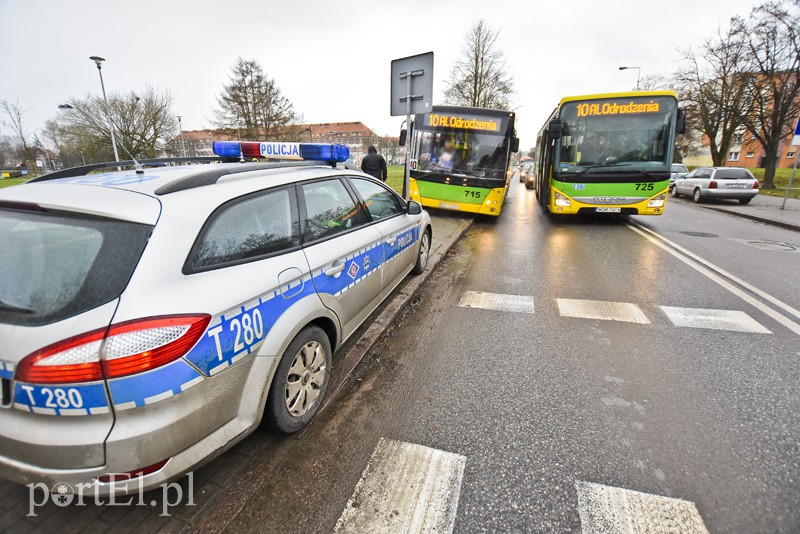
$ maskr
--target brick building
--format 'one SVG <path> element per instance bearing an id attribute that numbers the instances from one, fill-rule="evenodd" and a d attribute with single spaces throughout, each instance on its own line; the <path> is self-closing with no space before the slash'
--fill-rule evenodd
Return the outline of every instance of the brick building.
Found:
<path id="1" fill-rule="evenodd" d="M 748 130 L 736 131 L 730 150 L 726 157 L 725 166 L 730 166 L 752 168 L 758 168 L 764 166 L 765 154 L 763 148 L 753 135 Z M 799 147 L 791 145 L 794 134 L 792 129 L 787 136 L 780 143 L 778 153 L 778 159 L 776 163 L 776 168 L 788 168 L 794 166 Z M 796 119 L 792 124 L 796 124 Z"/>

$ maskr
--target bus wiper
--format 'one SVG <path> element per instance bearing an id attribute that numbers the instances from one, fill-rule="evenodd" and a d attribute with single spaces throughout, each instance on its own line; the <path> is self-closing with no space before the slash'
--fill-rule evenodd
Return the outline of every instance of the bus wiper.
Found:
<path id="1" fill-rule="evenodd" d="M 649 180 L 655 181 L 655 180 L 652 175 L 648 173 L 638 169 L 631 169 L 634 171 L 639 173 L 643 176 Z"/>
<path id="2" fill-rule="evenodd" d="M 25 307 L 16 306 L 5 302 L 0 299 L 0 311 L 12 312 L 19 313 L 28 314 L 32 314 L 36 312 L 34 309 Z"/>
<path id="3" fill-rule="evenodd" d="M 580 171 L 576 173 L 575 178 L 579 177 L 590 170 L 598 168 L 604 168 L 624 166 L 631 165 L 629 164 L 609 163 L 611 164 L 602 164 L 590 165 Z"/>

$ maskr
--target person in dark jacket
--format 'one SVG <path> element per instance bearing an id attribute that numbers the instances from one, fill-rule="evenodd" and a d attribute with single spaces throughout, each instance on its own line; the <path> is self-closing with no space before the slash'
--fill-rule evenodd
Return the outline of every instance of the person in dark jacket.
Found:
<path id="1" fill-rule="evenodd" d="M 368 154 L 362 159 L 361 166 L 361 170 L 368 174 L 385 182 L 387 179 L 387 165 L 385 159 L 379 154 L 374 146 L 368 146 Z"/>

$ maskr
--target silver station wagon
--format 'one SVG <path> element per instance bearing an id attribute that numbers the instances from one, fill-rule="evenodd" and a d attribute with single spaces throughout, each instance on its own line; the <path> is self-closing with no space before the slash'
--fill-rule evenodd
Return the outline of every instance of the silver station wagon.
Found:
<path id="1" fill-rule="evenodd" d="M 330 381 L 332 354 L 410 272 L 421 273 L 426 267 L 431 241 L 431 220 L 418 203 L 407 202 L 382 183 L 365 174 L 336 165 L 349 155 L 344 145 L 260 144 L 261 154 L 280 152 L 306 161 L 239 162 L 155 167 L 89 175 L 84 168 L 66 170 L 0 191 L 0 319 L 2 400 L 0 408 L 0 476 L 24 484 L 91 484 L 98 495 L 148 490 L 178 477 L 236 443 L 261 424 L 285 434 L 299 430 L 316 413 Z M 219 146 L 217 153 L 242 155 L 244 148 Z"/>
<path id="2" fill-rule="evenodd" d="M 748 204 L 759 192 L 759 182 L 747 169 L 735 167 L 700 167 L 683 176 L 678 175 L 670 187 L 670 192 L 673 197 L 684 195 L 692 197 L 695 202 L 699 203 L 705 200 L 714 199 L 736 199 L 742 204 Z"/>

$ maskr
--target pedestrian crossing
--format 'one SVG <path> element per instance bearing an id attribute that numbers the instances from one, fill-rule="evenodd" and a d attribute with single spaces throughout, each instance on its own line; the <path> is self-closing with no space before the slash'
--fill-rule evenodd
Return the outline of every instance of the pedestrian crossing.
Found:
<path id="1" fill-rule="evenodd" d="M 374 450 L 365 469 L 333 531 L 338 534 L 353 533 L 452 533 L 454 526 L 467 457 L 425 446 L 381 438 Z M 625 534 L 679 532 L 689 534 L 709 534 L 702 518 L 693 502 L 579 480 L 575 482 L 578 510 L 583 534 Z"/>
<path id="2" fill-rule="evenodd" d="M 771 334 L 772 332 L 743 311 L 665 306 L 657 307 L 673 326 L 678 327 L 720 330 L 748 333 Z M 638 305 L 631 303 L 578 299 L 556 298 L 555 302 L 559 315 L 566 318 L 585 319 L 623 322 L 646 325 L 652 323 L 650 318 Z M 467 308 L 533 314 L 535 309 L 533 296 L 503 294 L 474 291 L 465 291 L 457 306 Z"/>

